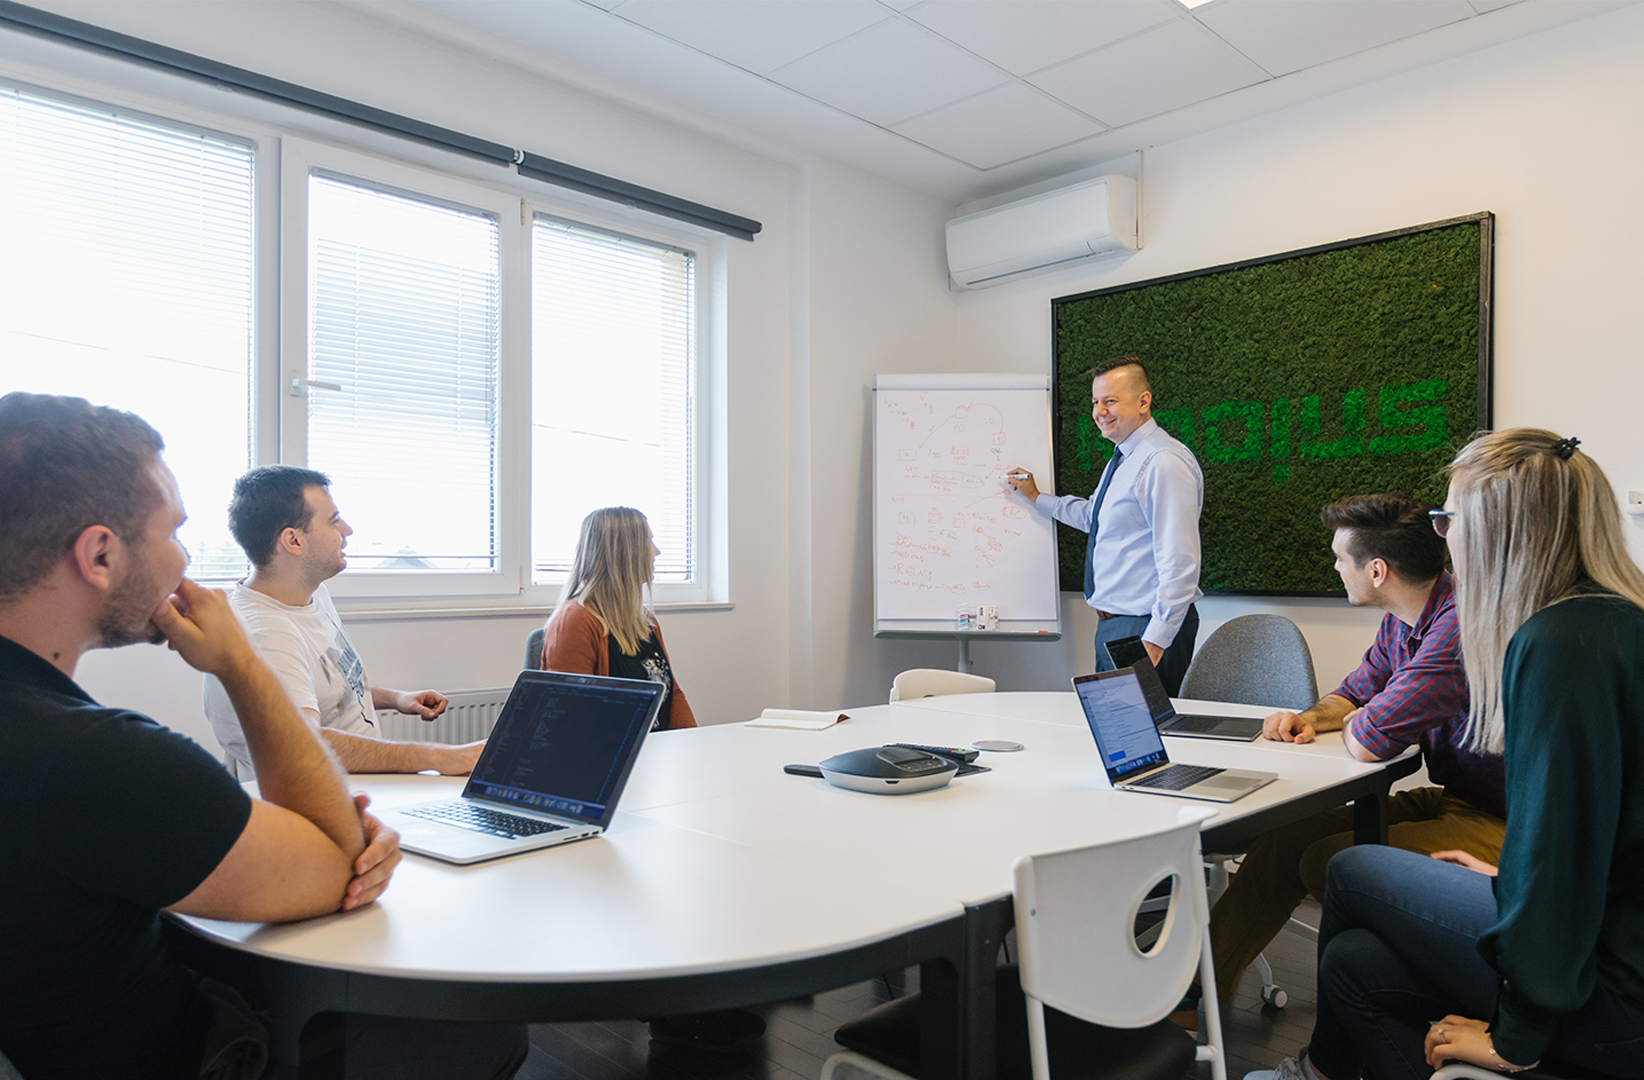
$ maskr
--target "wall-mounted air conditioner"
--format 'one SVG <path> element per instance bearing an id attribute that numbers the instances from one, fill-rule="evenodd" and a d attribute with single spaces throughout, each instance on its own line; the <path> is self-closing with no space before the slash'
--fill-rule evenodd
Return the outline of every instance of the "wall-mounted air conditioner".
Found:
<path id="1" fill-rule="evenodd" d="M 948 221 L 946 228 L 948 263 L 953 282 L 960 288 L 977 288 L 1000 283 L 1016 275 L 1081 260 L 1135 251 L 1138 247 L 1134 180 L 1123 176 L 1106 176 Z"/>

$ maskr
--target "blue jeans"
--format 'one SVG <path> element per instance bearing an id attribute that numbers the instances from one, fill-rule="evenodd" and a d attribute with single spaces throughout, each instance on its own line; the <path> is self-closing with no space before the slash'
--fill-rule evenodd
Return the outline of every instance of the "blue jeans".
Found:
<path id="1" fill-rule="evenodd" d="M 1156 666 L 1161 681 L 1171 696 L 1177 695 L 1193 655 L 1199 620 L 1195 605 L 1191 605 L 1176 636 Z M 1099 621 L 1095 637 L 1095 672 L 1108 671 L 1114 668 L 1104 646 L 1106 642 L 1141 635 L 1151 621 L 1151 616 L 1116 615 L 1111 618 Z"/>
<path id="2" fill-rule="evenodd" d="M 1477 938 L 1497 921 L 1494 894 L 1488 877 L 1417 853 L 1368 844 L 1343 850 L 1330 861 L 1319 944 L 1319 1001 L 1309 1060 L 1328 1080 L 1426 1080 L 1432 1073 L 1423 1056 L 1423 1042 L 1432 1020 L 1451 1014 L 1489 1020 L 1494 1012 L 1500 977 L 1476 951 Z M 1644 1078 L 1644 1011 L 1630 1005 L 1601 982 L 1585 1006 L 1562 1020 L 1549 1055 L 1563 1062 L 1583 1065 L 1623 1079 Z"/>

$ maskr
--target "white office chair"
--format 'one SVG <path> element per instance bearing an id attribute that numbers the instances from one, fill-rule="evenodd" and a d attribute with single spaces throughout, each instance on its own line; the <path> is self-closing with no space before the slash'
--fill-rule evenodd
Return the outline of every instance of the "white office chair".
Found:
<path id="1" fill-rule="evenodd" d="M 993 693 L 997 687 L 995 681 L 985 677 L 942 669 L 917 668 L 904 671 L 895 677 L 889 698 L 889 703 L 926 697 L 976 693 Z"/>
<path id="2" fill-rule="evenodd" d="M 998 969 L 997 1074 L 1001 1080 L 1059 1080 L 1179 1080 L 1195 1060 L 1210 1061 L 1213 1080 L 1227 1080 L 1208 934 L 1208 911 L 1198 845 L 1199 817 L 1149 835 L 1021 859 L 1015 865 L 1015 909 L 1021 956 L 1020 972 L 1008 965 Z M 854 1072 L 888 1080 L 920 1077 L 920 1005 L 917 993 L 879 1007 L 838 1029 L 836 1040 L 848 1049 L 827 1059 L 821 1080 L 840 1080 Z M 1207 1045 L 1195 1046 L 1193 1038 L 1168 1019 L 1198 968 L 1207 1003 Z M 1157 937 L 1146 948 L 1137 942 L 1137 916 L 1151 890 L 1167 879 L 1173 886 Z"/>

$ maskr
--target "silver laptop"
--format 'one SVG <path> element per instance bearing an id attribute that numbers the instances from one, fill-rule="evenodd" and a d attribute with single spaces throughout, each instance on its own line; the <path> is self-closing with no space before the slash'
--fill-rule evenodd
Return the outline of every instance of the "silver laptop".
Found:
<path id="1" fill-rule="evenodd" d="M 1260 718 L 1219 716 L 1206 714 L 1178 714 L 1139 636 L 1108 641 L 1104 647 L 1115 668 L 1131 668 L 1135 670 L 1157 727 L 1161 734 L 1185 737 L 1219 739 L 1233 741 L 1252 741 L 1262 735 L 1263 722 Z"/>
<path id="2" fill-rule="evenodd" d="M 1277 774 L 1170 763 L 1135 670 L 1127 668 L 1075 677 L 1072 683 L 1099 749 L 1111 784 L 1117 789 L 1230 803 L 1275 780 Z"/>
<path id="3" fill-rule="evenodd" d="M 660 683 L 527 669 L 520 674 L 460 798 L 383 812 L 380 819 L 400 833 L 402 849 L 457 864 L 467 864 L 599 835 L 609 826 L 642 744 L 660 708 L 667 687 Z"/>

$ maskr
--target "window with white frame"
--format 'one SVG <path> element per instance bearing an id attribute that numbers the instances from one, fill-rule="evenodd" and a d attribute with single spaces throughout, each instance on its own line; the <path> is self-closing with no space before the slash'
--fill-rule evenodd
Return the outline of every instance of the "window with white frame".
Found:
<path id="1" fill-rule="evenodd" d="M 0 85 L 0 389 L 80 396 L 140 414 L 159 430 L 191 516 L 179 534 L 190 554 L 193 576 L 229 580 L 243 573 L 247 561 L 229 533 L 224 513 L 234 479 L 250 465 L 253 334 L 253 155 L 249 143 Z"/>
<path id="2" fill-rule="evenodd" d="M 582 518 L 590 511 L 607 505 L 630 505 L 646 515 L 659 550 L 654 572 L 658 585 L 691 582 L 697 576 L 694 503 L 695 255 L 688 251 L 538 215 L 532 234 L 532 421 L 533 499 L 532 562 L 537 582 L 552 582 L 569 570 Z"/>
<path id="3" fill-rule="evenodd" d="M 482 212 L 428 202 L 316 172 L 308 177 L 307 464 L 330 475 L 333 494 L 356 533 L 349 545 L 351 567 L 375 570 L 496 570 L 498 566 L 498 397 L 501 351 L 501 276 L 498 220 Z"/>
<path id="4" fill-rule="evenodd" d="M 502 173 L 496 186 L 272 133 L 226 135 L 112 108 L 0 85 L 0 331 L 0 388 L 78 395 L 139 413 L 161 430 L 192 517 L 184 530 L 196 579 L 227 582 L 247 570 L 224 519 L 233 480 L 250 465 L 277 460 L 323 470 L 350 525 L 350 570 L 332 584 L 338 596 L 434 597 L 521 595 L 533 605 L 552 601 L 570 563 L 582 517 L 601 505 L 630 504 L 648 515 L 659 548 L 657 599 L 706 599 L 702 482 L 699 258 L 689 231 L 604 226 L 595 210 L 548 205 L 525 181 Z M 279 148 L 280 167 L 258 173 L 256 148 Z M 256 237 L 277 237 L 279 253 L 258 263 Z M 258 200 L 255 180 L 278 194 Z"/>

